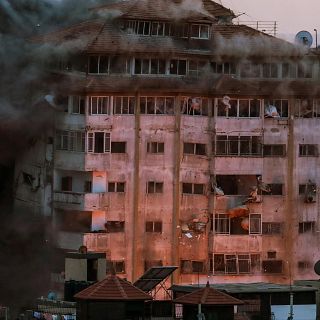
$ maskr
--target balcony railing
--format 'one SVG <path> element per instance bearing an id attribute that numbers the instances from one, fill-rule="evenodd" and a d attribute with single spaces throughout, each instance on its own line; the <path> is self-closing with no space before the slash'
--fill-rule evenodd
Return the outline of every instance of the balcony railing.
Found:
<path id="1" fill-rule="evenodd" d="M 109 244 L 108 238 L 108 234 L 106 233 L 85 233 L 84 236 L 83 240 L 83 244 L 86 246 L 89 251 L 108 251 L 108 242 Z"/>
<path id="2" fill-rule="evenodd" d="M 98 210 L 100 207 L 100 203 L 101 203 L 100 199 L 103 197 L 104 193 L 80 193 L 74 192 L 54 191 L 54 207 L 59 209 L 74 210 L 89 211 Z"/>

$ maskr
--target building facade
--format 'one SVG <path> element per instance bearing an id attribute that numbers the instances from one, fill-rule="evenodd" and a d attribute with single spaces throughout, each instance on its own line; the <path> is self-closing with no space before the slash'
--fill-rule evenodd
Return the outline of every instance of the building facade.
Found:
<path id="1" fill-rule="evenodd" d="M 176 265 L 180 267 L 174 274 L 174 283 L 206 283 L 208 278 L 215 282 L 289 282 L 294 279 L 314 279 L 313 265 L 319 258 L 319 207 L 318 186 L 320 182 L 319 149 L 320 93 L 319 89 L 320 67 L 317 52 L 298 47 L 245 26 L 232 24 L 233 12 L 210 0 L 196 1 L 191 9 L 186 1 L 170 0 L 153 1 L 127 0 L 91 9 L 101 16 L 35 39 L 68 48 L 68 53 L 50 65 L 58 109 L 55 113 L 55 129 L 51 164 L 53 180 L 44 193 L 50 205 L 57 246 L 65 250 L 76 249 L 83 244 L 93 251 L 105 252 L 117 274 L 133 282 L 152 265 Z M 19 190 L 26 196 L 26 182 L 16 176 Z"/>

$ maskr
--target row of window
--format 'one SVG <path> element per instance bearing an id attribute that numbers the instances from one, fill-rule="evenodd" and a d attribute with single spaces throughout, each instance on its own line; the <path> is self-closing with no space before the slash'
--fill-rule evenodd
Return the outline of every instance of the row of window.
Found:
<path id="1" fill-rule="evenodd" d="M 57 130 L 56 135 L 56 149 L 61 150 L 78 152 L 101 153 L 126 153 L 126 142 L 121 141 L 119 142 L 111 141 L 110 132 L 91 132 L 63 130 Z M 286 155 L 286 146 L 282 144 L 268 145 L 263 145 L 261 141 L 261 136 L 236 136 L 216 135 L 215 156 L 257 156 L 274 157 L 278 156 L 282 157 Z M 206 144 L 185 142 L 183 145 L 183 153 L 186 155 L 207 155 Z M 318 156 L 318 145 L 314 144 L 299 144 L 299 156 Z M 147 153 L 158 154 L 164 154 L 164 142 L 147 142 Z"/>
<path id="2" fill-rule="evenodd" d="M 188 23 L 180 24 L 176 24 L 168 22 L 159 21 L 133 20 L 124 20 L 120 22 L 120 28 L 125 32 L 131 34 L 135 34 L 147 36 L 167 36 L 185 38 L 189 37 L 195 39 L 209 39 L 209 32 L 210 26 L 205 24 L 186 24 Z"/>
<path id="3" fill-rule="evenodd" d="M 209 273 L 213 273 L 217 275 L 222 274 L 245 274 L 258 273 L 262 272 L 268 274 L 279 273 L 283 272 L 283 260 L 261 260 L 260 254 L 256 253 L 241 254 L 237 254 L 212 254 L 209 258 Z M 207 265 L 206 261 L 196 260 L 180 260 L 181 274 L 203 274 L 207 272 Z M 107 266 L 107 273 L 113 272 L 118 273 L 125 273 L 125 261 L 121 260 L 115 260 L 113 261 L 108 261 Z M 144 260 L 144 270 L 146 271 L 152 267 L 159 266 L 163 266 L 162 260 Z M 308 261 L 298 261 L 297 265 L 299 270 L 302 271 L 311 268 L 311 263 Z"/>
<path id="4" fill-rule="evenodd" d="M 242 63 L 238 65 L 233 62 L 228 61 L 224 62 L 220 62 L 204 60 L 194 60 L 175 58 L 177 59 L 162 59 L 154 57 L 143 58 L 123 56 L 95 55 L 90 55 L 88 63 L 89 65 L 88 72 L 92 74 L 116 74 L 171 75 L 190 76 L 197 77 L 207 73 L 235 75 L 239 74 L 240 78 L 252 78 L 281 79 L 294 78 L 309 79 L 313 78 L 313 68 L 314 64 L 312 62 L 290 63 Z"/>
<path id="5" fill-rule="evenodd" d="M 135 97 L 131 96 L 90 96 L 88 103 L 88 115 L 97 115 L 101 114 L 105 115 L 116 114 L 134 114 L 135 106 Z M 262 99 L 227 99 L 218 99 L 217 110 L 217 117 L 247 118 L 259 118 L 261 114 Z M 140 98 L 140 114 L 174 114 L 174 103 L 175 97 L 171 96 L 165 96 L 151 97 L 144 96 Z M 209 99 L 198 97 L 181 97 L 180 110 L 181 114 L 207 116 L 209 113 Z M 304 99 L 296 99 L 293 109 L 294 116 L 297 118 L 316 118 L 320 117 L 320 100 Z M 288 100 L 284 99 L 275 99 L 273 100 L 264 100 L 265 110 L 265 116 L 288 117 Z M 71 103 L 71 114 L 85 114 L 85 103 L 86 97 L 79 96 L 70 97 Z M 67 98 L 62 103 L 68 104 Z"/>

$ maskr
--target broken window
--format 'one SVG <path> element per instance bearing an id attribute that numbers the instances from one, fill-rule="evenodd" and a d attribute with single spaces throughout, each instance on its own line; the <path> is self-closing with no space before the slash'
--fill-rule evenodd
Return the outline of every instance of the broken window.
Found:
<path id="1" fill-rule="evenodd" d="M 311 263 L 308 261 L 298 261 L 298 268 L 300 272 L 303 271 L 304 271 L 311 268 Z"/>
<path id="2" fill-rule="evenodd" d="M 163 264 L 162 260 L 145 260 L 144 264 L 144 268 L 145 272 L 151 268 L 154 267 L 159 267 L 163 266 Z"/>
<path id="3" fill-rule="evenodd" d="M 260 254 L 254 254 L 243 253 L 239 254 L 214 254 L 213 261 L 213 268 L 215 274 L 246 274 L 255 272 L 260 271 Z"/>
<path id="4" fill-rule="evenodd" d="M 249 217 L 250 224 L 249 225 L 249 234 L 261 234 L 261 214 L 250 214 Z"/>
<path id="5" fill-rule="evenodd" d="M 191 32 L 190 34 L 191 38 L 198 39 L 209 39 L 209 27 L 208 25 L 200 24 L 192 24 L 191 27 Z"/>
<path id="6" fill-rule="evenodd" d="M 90 110 L 89 110 L 91 115 L 96 115 L 101 114 L 105 115 L 110 114 L 109 97 L 102 96 L 100 97 L 90 97 Z"/>
<path id="7" fill-rule="evenodd" d="M 192 260 L 181 260 L 180 265 L 181 269 L 181 273 L 187 274 L 190 273 L 205 273 L 205 265 L 204 261 Z"/>
<path id="8" fill-rule="evenodd" d="M 294 113 L 295 117 L 300 118 L 316 118 L 320 117 L 320 102 L 317 98 L 317 100 L 307 99 L 296 99 L 295 102 L 294 108 Z"/>
<path id="9" fill-rule="evenodd" d="M 113 114 L 134 114 L 135 104 L 135 97 L 127 96 L 115 96 L 113 100 Z"/>
<path id="10" fill-rule="evenodd" d="M 204 184 L 186 183 L 182 183 L 182 193 L 185 194 L 197 194 L 201 195 L 204 194 L 205 189 L 205 185 Z"/>
<path id="11" fill-rule="evenodd" d="M 298 78 L 312 78 L 313 67 L 313 63 L 311 62 L 300 62 L 298 65 Z"/>
<path id="12" fill-rule="evenodd" d="M 107 74 L 109 71 L 109 58 L 108 56 L 104 56 L 92 55 L 93 56 L 89 56 L 89 64 L 88 62 L 89 67 L 88 72 L 94 74 Z"/>
<path id="13" fill-rule="evenodd" d="M 183 38 L 188 38 L 189 34 L 189 27 L 188 23 L 178 23 L 173 26 L 173 36 Z"/>
<path id="14" fill-rule="evenodd" d="M 22 172 L 23 182 L 25 184 L 30 185 L 28 186 L 33 186 L 33 182 L 35 179 L 32 175 L 25 172 Z"/>
<path id="15" fill-rule="evenodd" d="M 261 100 L 257 99 L 231 99 L 227 96 L 221 99 L 218 99 L 218 105 L 217 116 L 222 117 L 241 117 L 256 118 L 260 117 Z"/>
<path id="16" fill-rule="evenodd" d="M 264 63 L 262 66 L 262 73 L 264 78 L 277 78 L 278 76 L 278 65 L 275 63 Z"/>
<path id="17" fill-rule="evenodd" d="M 255 175 L 216 175 L 216 182 L 218 187 L 222 189 L 225 195 L 249 195 L 251 191 L 253 186 L 257 185 L 257 176 Z"/>
<path id="18" fill-rule="evenodd" d="M 84 184 L 84 192 L 87 193 L 91 193 L 92 191 L 92 181 L 85 181 Z"/>
<path id="19" fill-rule="evenodd" d="M 222 74 L 236 74 L 236 67 L 235 63 L 229 62 L 211 62 L 211 69 L 213 73 Z"/>
<path id="20" fill-rule="evenodd" d="M 282 157 L 286 155 L 286 145 L 284 144 L 264 144 L 263 147 L 263 156 L 266 157 L 275 157 L 279 156 Z"/>
<path id="21" fill-rule="evenodd" d="M 311 180 L 308 180 L 310 181 L 306 184 L 299 184 L 299 195 L 304 195 L 304 201 L 307 203 L 311 203 L 316 202 L 317 185 L 311 182 Z"/>
<path id="22" fill-rule="evenodd" d="M 163 182 L 161 182 L 149 181 L 147 184 L 147 193 L 163 193 Z"/>
<path id="23" fill-rule="evenodd" d="M 264 101 L 265 111 L 265 116 L 266 118 L 283 117 L 288 117 L 288 100 L 286 99 L 268 99 Z"/>
<path id="24" fill-rule="evenodd" d="M 141 97 L 140 100 L 140 108 L 141 114 L 174 114 L 174 97 Z"/>
<path id="25" fill-rule="evenodd" d="M 125 222 L 123 221 L 107 221 L 105 224 L 106 231 L 107 233 L 111 233 L 124 232 Z"/>
<path id="26" fill-rule="evenodd" d="M 70 192 L 72 191 L 72 177 L 70 176 L 65 176 L 67 177 L 62 177 L 61 180 L 61 191 Z"/>
<path id="27" fill-rule="evenodd" d="M 166 60 L 162 59 L 141 59 L 135 58 L 135 65 L 134 74 L 166 74 Z"/>
<path id="28" fill-rule="evenodd" d="M 111 273 L 125 273 L 125 262 L 123 260 L 117 261 L 109 261 L 107 260 L 106 268 L 106 272 L 107 274 Z"/>
<path id="29" fill-rule="evenodd" d="M 148 232 L 162 233 L 162 221 L 146 221 L 145 227 L 145 231 Z"/>
<path id="30" fill-rule="evenodd" d="M 229 234 L 230 232 L 230 218 L 228 214 L 215 214 L 215 220 L 214 218 L 215 226 L 215 233 L 220 234 Z"/>
<path id="31" fill-rule="evenodd" d="M 262 194 L 265 195 L 283 195 L 283 184 L 279 183 L 276 184 L 274 183 L 270 184 L 268 184 L 269 187 L 271 191 L 268 190 L 268 192 L 264 191 L 262 191 Z"/>
<path id="32" fill-rule="evenodd" d="M 121 193 L 125 192 L 125 182 L 108 182 L 108 192 L 116 192 Z"/>
<path id="33" fill-rule="evenodd" d="M 208 114 L 208 100 L 207 98 L 195 97 L 182 97 L 181 102 L 181 112 L 182 114 L 193 115 L 198 115 L 207 116 Z"/>
<path id="34" fill-rule="evenodd" d="M 216 135 L 215 155 L 220 156 L 227 156 L 225 155 L 234 156 L 262 156 L 262 142 L 261 144 L 262 136 L 236 136 Z"/>
<path id="35" fill-rule="evenodd" d="M 110 62 L 109 73 L 112 74 L 126 74 L 130 73 L 130 64 L 127 58 L 122 56 L 114 56 L 110 57 Z"/>
<path id="36" fill-rule="evenodd" d="M 268 251 L 267 254 L 267 258 L 270 259 L 276 259 L 277 253 L 276 251 Z"/>
<path id="37" fill-rule="evenodd" d="M 56 149 L 59 150 L 73 151 L 80 152 L 84 152 L 85 150 L 85 132 L 79 131 L 71 131 L 57 130 L 56 133 Z"/>
<path id="38" fill-rule="evenodd" d="M 87 142 L 88 150 L 86 150 L 90 153 L 109 153 L 111 148 L 110 133 L 108 132 L 88 132 L 87 135 Z"/>
<path id="39" fill-rule="evenodd" d="M 175 75 L 186 75 L 187 73 L 187 60 L 183 60 L 174 59 L 170 60 L 170 74 Z"/>
<path id="40" fill-rule="evenodd" d="M 316 144 L 299 144 L 299 156 L 318 156 L 318 145 Z"/>
<path id="41" fill-rule="evenodd" d="M 245 63 L 240 65 L 240 76 L 243 78 L 257 78 L 261 77 L 261 65 L 256 63 Z"/>
<path id="42" fill-rule="evenodd" d="M 282 63 L 282 78 L 296 78 L 297 76 L 297 66 L 295 64 L 289 63 Z"/>
<path id="43" fill-rule="evenodd" d="M 282 273 L 283 267 L 283 261 L 281 260 L 266 260 L 262 261 L 262 269 L 263 273 Z"/>
<path id="44" fill-rule="evenodd" d="M 262 222 L 262 234 L 269 235 L 277 234 L 281 234 L 282 232 L 282 223 L 276 222 Z"/>
<path id="45" fill-rule="evenodd" d="M 184 154 L 201 155 L 206 155 L 206 146 L 205 144 L 193 143 L 184 143 L 184 147 L 183 150 Z"/>
<path id="46" fill-rule="evenodd" d="M 164 143 L 162 142 L 148 142 L 147 145 L 147 153 L 159 154 L 163 154 L 164 152 Z"/>
<path id="47" fill-rule="evenodd" d="M 315 232 L 315 221 L 306 221 L 304 222 L 300 222 L 299 225 L 299 233 L 305 233 L 309 232 L 311 233 Z"/>
<path id="48" fill-rule="evenodd" d="M 72 99 L 72 114 L 85 114 L 85 97 L 83 96 L 73 96 Z"/>
<path id="49" fill-rule="evenodd" d="M 204 71 L 207 64 L 207 62 L 205 61 L 194 60 L 190 60 L 189 62 L 188 60 L 188 75 L 194 77 L 198 77 L 203 74 Z"/>
<path id="50" fill-rule="evenodd" d="M 111 142 L 111 153 L 126 153 L 126 142 L 113 142 L 115 141 Z"/>

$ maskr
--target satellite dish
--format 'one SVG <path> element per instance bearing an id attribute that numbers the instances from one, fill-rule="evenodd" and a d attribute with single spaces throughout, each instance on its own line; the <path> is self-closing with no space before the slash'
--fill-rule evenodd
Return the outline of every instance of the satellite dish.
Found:
<path id="1" fill-rule="evenodd" d="M 320 260 L 319 260 L 315 263 L 314 268 L 314 270 L 317 275 L 320 275 Z"/>
<path id="2" fill-rule="evenodd" d="M 313 38 L 310 32 L 306 31 L 301 31 L 297 33 L 295 37 L 295 41 L 296 43 L 304 46 L 310 48 L 313 42 Z"/>

